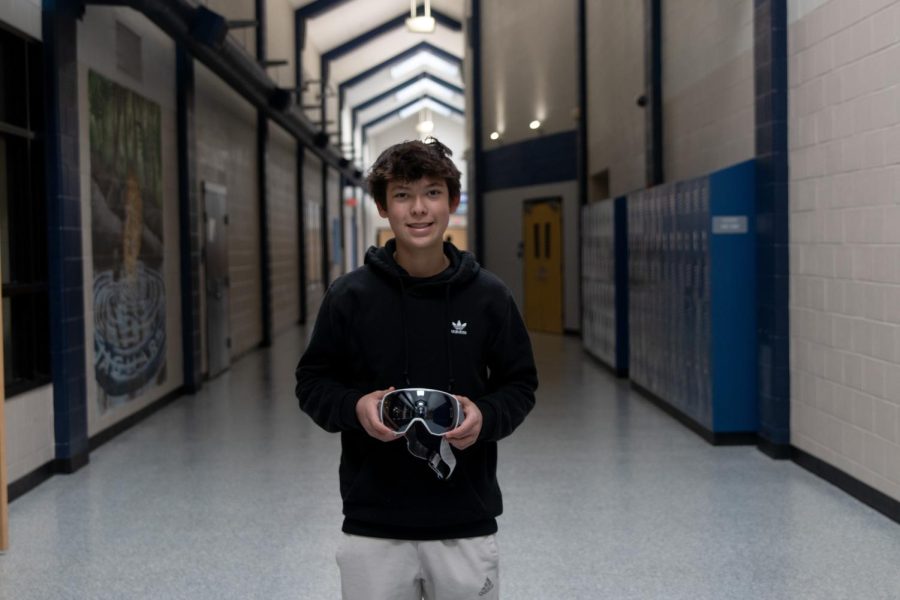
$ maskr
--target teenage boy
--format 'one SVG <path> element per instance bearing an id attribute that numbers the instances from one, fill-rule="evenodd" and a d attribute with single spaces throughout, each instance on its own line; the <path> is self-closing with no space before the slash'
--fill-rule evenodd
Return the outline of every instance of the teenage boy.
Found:
<path id="1" fill-rule="evenodd" d="M 534 405 L 537 377 L 528 334 L 508 289 L 497 277 L 480 268 L 472 255 L 442 241 L 450 216 L 460 204 L 460 176 L 447 147 L 434 139 L 399 143 L 382 153 L 370 170 L 367 182 L 381 216 L 387 219 L 395 237 L 382 248 L 369 248 L 364 266 L 334 281 L 323 300 L 309 344 L 296 370 L 299 406 L 327 431 L 341 432 L 340 488 L 345 519 L 337 557 L 344 600 L 498 599 L 499 556 L 494 536 L 502 504 L 496 473 L 498 440 L 512 433 Z M 432 388 L 455 394 L 463 410 L 464 421 L 445 436 L 456 464 L 450 477 L 442 477 L 408 449 L 406 440 L 383 424 L 379 416 L 379 402 L 388 391 L 406 387 Z M 421 440 L 435 441 L 418 423 L 413 423 Z"/>

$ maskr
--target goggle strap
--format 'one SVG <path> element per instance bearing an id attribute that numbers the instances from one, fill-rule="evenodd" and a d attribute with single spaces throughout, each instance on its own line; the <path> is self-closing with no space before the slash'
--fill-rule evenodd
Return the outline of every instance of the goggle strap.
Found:
<path id="1" fill-rule="evenodd" d="M 448 471 L 444 478 L 449 478 L 452 474 L 456 465 L 456 459 L 453 453 L 450 445 L 446 438 L 442 437 L 440 447 L 440 457 L 444 465 L 447 467 Z"/>
<path id="2" fill-rule="evenodd" d="M 439 452 L 433 452 L 423 445 L 418 439 L 412 428 L 404 434 L 407 440 L 407 447 L 411 454 L 419 458 L 426 460 L 429 466 L 441 480 L 449 478 L 455 469 L 457 462 L 449 443 L 445 438 L 441 438 L 440 448 Z"/>

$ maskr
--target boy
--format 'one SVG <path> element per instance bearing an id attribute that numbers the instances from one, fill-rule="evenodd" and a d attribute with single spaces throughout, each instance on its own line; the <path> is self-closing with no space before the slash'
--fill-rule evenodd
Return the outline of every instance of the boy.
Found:
<path id="1" fill-rule="evenodd" d="M 533 407 L 537 377 L 528 334 L 507 287 L 493 275 L 481 269 L 472 255 L 442 241 L 444 233 L 460 199 L 460 175 L 444 145 L 432 139 L 400 143 L 384 151 L 369 171 L 368 185 L 381 217 L 387 218 L 395 237 L 382 248 L 369 248 L 364 266 L 334 281 L 323 300 L 310 342 L 296 370 L 299 407 L 327 431 L 341 432 L 342 452 L 339 473 L 344 517 L 343 536 L 337 556 L 344 600 L 497 599 L 499 560 L 494 536 L 503 504 L 496 477 L 497 441 L 513 432 Z M 426 387 L 455 394 L 463 410 L 463 422 L 446 434 L 456 465 L 450 476 L 444 478 L 408 450 L 406 441 L 382 423 L 378 411 L 381 398 L 393 388 Z M 435 442 L 417 422 L 418 439 Z"/>

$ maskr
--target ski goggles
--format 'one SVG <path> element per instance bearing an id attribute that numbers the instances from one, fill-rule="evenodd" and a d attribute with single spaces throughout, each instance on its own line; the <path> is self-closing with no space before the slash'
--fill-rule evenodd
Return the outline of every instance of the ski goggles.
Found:
<path id="1" fill-rule="evenodd" d="M 382 397 L 379 407 L 379 413 L 382 423 L 399 435 L 405 434 L 416 421 L 420 422 L 432 435 L 442 436 L 458 426 L 464 419 L 462 407 L 456 397 L 446 392 L 424 388 L 403 388 L 392 391 Z"/>

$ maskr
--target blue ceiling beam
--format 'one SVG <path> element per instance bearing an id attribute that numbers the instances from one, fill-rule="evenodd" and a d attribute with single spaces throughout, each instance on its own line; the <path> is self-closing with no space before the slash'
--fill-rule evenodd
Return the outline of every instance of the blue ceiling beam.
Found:
<path id="1" fill-rule="evenodd" d="M 346 88 L 352 87 L 373 76 L 383 69 L 403 61 L 421 52 L 427 52 L 436 57 L 456 65 L 461 69 L 463 63 L 461 58 L 428 42 L 423 41 L 364 71 L 338 84 L 338 115 L 342 114 L 345 101 Z M 341 140 L 343 135 L 340 125 L 342 119 L 338 118 L 339 134 Z"/>
<path id="2" fill-rule="evenodd" d="M 430 73 L 425 72 L 417 75 L 392 88 L 369 99 L 357 105 L 352 108 L 352 126 L 351 131 L 356 131 L 358 113 L 363 110 L 395 94 L 409 86 L 423 80 L 430 80 L 460 95 L 465 94 L 463 89 L 440 78 Z"/>
<path id="3" fill-rule="evenodd" d="M 395 29 L 404 28 L 408 13 L 404 13 L 361 34 L 334 48 L 323 53 L 321 57 L 323 64 L 336 60 L 382 35 Z M 438 23 L 454 31 L 462 31 L 462 23 L 438 11 L 432 11 L 432 15 Z"/>
<path id="4" fill-rule="evenodd" d="M 421 42 L 374 66 L 340 83 L 338 87 L 340 104 L 343 105 L 343 100 L 346 89 L 353 86 L 371 77 L 383 69 L 403 61 L 423 51 L 428 52 L 437 57 L 461 67 L 462 59 L 455 55 L 435 46 L 428 42 Z"/>
<path id="5" fill-rule="evenodd" d="M 304 19 L 314 18 L 347 2 L 349 0 L 315 0 L 315 1 L 297 9 L 295 14 Z"/>
<path id="6" fill-rule="evenodd" d="M 402 106 L 391 110 L 369 121 L 362 125 L 362 129 L 365 136 L 368 129 L 394 116 L 398 115 L 404 110 L 423 100 L 430 100 L 446 108 L 454 113 L 464 117 L 465 115 L 464 111 L 437 98 L 426 94 L 408 102 Z"/>

